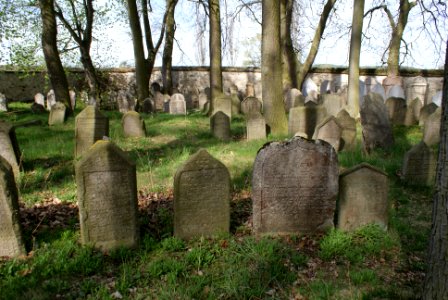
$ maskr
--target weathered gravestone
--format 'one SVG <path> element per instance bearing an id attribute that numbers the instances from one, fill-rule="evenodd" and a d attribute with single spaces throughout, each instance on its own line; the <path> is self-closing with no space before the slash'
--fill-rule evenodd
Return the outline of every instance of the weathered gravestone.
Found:
<path id="1" fill-rule="evenodd" d="M 18 180 L 20 175 L 20 164 L 21 154 L 16 135 L 14 127 L 10 124 L 6 122 L 0 121 L 0 156 L 4 158 L 11 166 L 16 180 Z"/>
<path id="2" fill-rule="evenodd" d="M 163 111 L 164 97 L 164 96 L 160 91 L 156 91 L 154 94 L 154 106 L 156 111 Z"/>
<path id="3" fill-rule="evenodd" d="M 255 88 L 253 83 L 247 83 L 246 86 L 246 97 L 255 97 Z"/>
<path id="4" fill-rule="evenodd" d="M 119 112 L 124 113 L 129 112 L 127 111 L 131 110 L 131 106 L 128 100 L 128 96 L 126 91 L 122 90 L 117 91 L 116 100 L 118 107 Z"/>
<path id="5" fill-rule="evenodd" d="M 169 113 L 170 111 L 170 104 L 171 96 L 167 94 L 164 94 L 164 98 L 163 102 L 164 100 L 163 107 L 163 112 Z"/>
<path id="6" fill-rule="evenodd" d="M 59 124 L 63 124 L 65 121 L 66 107 L 63 103 L 59 102 L 56 102 L 51 108 L 48 121 L 49 126 L 57 125 Z"/>
<path id="7" fill-rule="evenodd" d="M 145 98 L 142 104 L 141 112 L 146 113 L 148 113 L 147 114 L 152 112 L 155 104 L 154 105 L 154 101 L 150 98 Z"/>
<path id="8" fill-rule="evenodd" d="M 326 118 L 321 122 L 317 125 L 312 139 L 318 139 L 323 140 L 329 143 L 335 150 L 337 153 L 340 149 L 342 131 L 342 127 L 334 116 L 330 116 Z"/>
<path id="9" fill-rule="evenodd" d="M 34 97 L 34 102 L 44 107 L 45 107 L 45 97 L 44 95 L 40 93 L 36 93 Z"/>
<path id="10" fill-rule="evenodd" d="M 186 104 L 185 99 L 183 95 L 179 93 L 176 93 L 172 95 L 170 100 L 169 103 L 169 113 L 172 114 L 177 114 L 186 115 Z"/>
<path id="11" fill-rule="evenodd" d="M 381 84 L 377 84 L 373 86 L 372 85 L 371 92 L 369 93 L 374 93 L 379 95 L 384 102 L 387 99 L 386 96 L 386 94 L 384 88 Z"/>
<path id="12" fill-rule="evenodd" d="M 410 101 L 407 107 L 407 110 L 405 120 L 405 125 L 408 126 L 418 124 L 420 116 L 420 112 L 422 108 L 422 103 L 420 99 L 418 98 L 413 99 L 415 100 Z"/>
<path id="13" fill-rule="evenodd" d="M 223 94 L 216 96 L 213 103 L 213 110 L 212 114 L 215 114 L 220 111 L 226 114 L 231 120 L 232 116 L 232 101 L 231 97 Z"/>
<path id="14" fill-rule="evenodd" d="M 326 108 L 326 111 L 328 115 L 336 116 L 342 108 L 344 105 L 345 100 L 343 96 L 343 94 L 322 94 L 321 97 L 322 101 L 322 105 Z"/>
<path id="15" fill-rule="evenodd" d="M 441 112 L 442 114 L 441 108 L 438 108 L 435 112 L 428 117 L 424 125 L 423 132 L 423 141 L 427 144 L 425 145 L 432 146 L 438 144 L 440 141 L 440 134 L 441 116 Z"/>
<path id="16" fill-rule="evenodd" d="M 302 91 L 303 96 L 310 101 L 312 101 L 316 103 L 318 102 L 318 98 L 319 94 L 318 92 L 319 90 L 317 86 L 311 78 L 306 78 L 303 84 Z"/>
<path id="17" fill-rule="evenodd" d="M 425 123 L 429 116 L 435 112 L 437 110 L 438 106 L 434 103 L 430 103 L 430 104 L 425 105 L 421 108 L 420 112 L 419 123 L 420 126 L 424 126 Z"/>
<path id="18" fill-rule="evenodd" d="M 326 116 L 326 108 L 320 105 L 315 105 L 313 101 L 308 101 L 304 107 L 295 107 L 290 110 L 288 124 L 288 129 L 289 135 L 293 135 L 297 132 L 302 132 L 307 134 L 307 138 L 312 138 L 316 127 Z"/>
<path id="19" fill-rule="evenodd" d="M 428 84 L 425 78 L 420 76 L 419 76 L 417 77 L 416 77 L 407 85 L 406 90 L 406 98 L 408 102 L 416 98 L 420 99 L 420 103 L 425 103 L 426 97 L 426 92 Z"/>
<path id="20" fill-rule="evenodd" d="M 56 99 L 55 94 L 53 89 L 51 89 L 47 94 L 47 104 L 46 108 L 49 112 L 54 104 L 56 104 Z"/>
<path id="21" fill-rule="evenodd" d="M 307 140 L 300 137 L 296 137 L 288 141 L 281 143 L 275 142 L 266 144 L 259 150 L 254 163 L 252 185 L 253 213 L 253 229 L 256 234 L 288 234 L 307 233 L 323 231 L 333 227 L 333 221 L 338 191 L 338 162 L 337 155 L 333 147 L 324 141 Z"/>
<path id="22" fill-rule="evenodd" d="M 384 88 L 386 96 L 390 94 L 389 93 L 390 89 L 394 86 L 403 86 L 403 81 L 401 77 L 395 76 L 389 76 L 384 79 L 383 78 L 382 84 Z"/>
<path id="23" fill-rule="evenodd" d="M 403 89 L 402 86 L 394 85 L 389 90 L 387 97 L 390 98 L 392 97 L 405 99 L 405 97 L 406 97 Z"/>
<path id="24" fill-rule="evenodd" d="M 19 211 L 18 191 L 16 185 L 14 177 L 14 173 L 10 164 L 4 158 L 0 156 L 0 257 L 16 257 L 22 255 L 26 255 L 22 234 Z"/>
<path id="25" fill-rule="evenodd" d="M 305 100 L 305 98 L 300 91 L 300 90 L 293 88 L 294 89 L 289 89 L 285 94 L 284 100 L 285 108 L 286 112 L 289 113 L 290 109 L 294 107 L 300 106 L 304 106 Z"/>
<path id="26" fill-rule="evenodd" d="M 388 117 L 388 112 L 381 96 L 374 93 L 370 93 L 364 97 L 364 101 L 360 108 L 361 122 L 362 126 L 363 146 L 364 150 L 368 153 L 375 148 L 390 149 L 394 143 L 394 139 L 391 126 Z"/>
<path id="27" fill-rule="evenodd" d="M 81 155 L 98 140 L 102 140 L 104 136 L 109 136 L 109 121 L 107 117 L 103 115 L 100 111 L 93 106 L 89 105 L 79 114 L 77 116 L 75 120 L 75 157 L 79 157 Z"/>
<path id="28" fill-rule="evenodd" d="M 174 236 L 186 239 L 203 236 L 212 236 L 217 234 L 229 232 L 230 220 L 230 176 L 226 167 L 219 161 L 213 157 L 205 149 L 201 149 L 189 158 L 177 171 L 174 178 Z"/>
<path id="29" fill-rule="evenodd" d="M 72 90 L 69 90 L 70 105 L 71 105 L 72 110 L 74 110 L 76 106 L 76 92 Z"/>
<path id="30" fill-rule="evenodd" d="M 145 137 L 146 135 L 146 129 L 144 121 L 141 117 L 139 113 L 134 111 L 128 111 L 130 112 L 125 113 L 122 118 L 122 124 L 124 135 L 127 137 Z"/>
<path id="31" fill-rule="evenodd" d="M 6 97 L 4 94 L 0 93 L 0 112 L 4 112 L 8 111 L 8 105 Z"/>
<path id="32" fill-rule="evenodd" d="M 208 98 L 209 98 L 205 92 L 203 90 L 201 93 L 200 91 L 199 98 L 199 108 L 201 111 L 205 109 L 204 108 L 205 104 L 209 101 Z"/>
<path id="33" fill-rule="evenodd" d="M 260 100 L 258 98 L 254 97 L 247 97 L 242 101 L 241 106 L 241 111 L 242 111 L 244 115 L 248 115 L 254 112 L 258 112 L 261 113 L 262 111 L 262 104 Z"/>
<path id="34" fill-rule="evenodd" d="M 256 112 L 251 114 L 246 117 L 246 139 L 248 140 L 265 139 L 266 137 L 266 123 L 264 118 L 262 114 Z"/>
<path id="35" fill-rule="evenodd" d="M 355 148 L 356 142 L 356 123 L 355 119 L 351 117 L 349 113 L 344 109 L 342 109 L 337 115 L 336 119 L 337 119 L 339 123 L 342 127 L 341 140 L 340 150 L 352 150 Z"/>
<path id="36" fill-rule="evenodd" d="M 217 111 L 210 119 L 210 124 L 211 130 L 214 136 L 219 139 L 225 141 L 226 141 L 230 140 L 230 119 L 228 115 L 220 111 Z"/>
<path id="37" fill-rule="evenodd" d="M 388 179 L 387 174 L 376 168 L 366 163 L 363 163 L 343 172 L 340 176 L 339 185 L 338 218 L 338 228 L 347 231 L 351 231 L 361 226 L 373 223 L 381 226 L 382 228 L 387 229 L 388 223 Z"/>
<path id="38" fill-rule="evenodd" d="M 235 116 L 240 114 L 241 110 L 241 101 L 240 101 L 238 88 L 234 83 L 229 89 L 231 100 L 231 115 Z"/>
<path id="39" fill-rule="evenodd" d="M 406 112 L 407 108 L 405 99 L 396 97 L 391 97 L 387 99 L 385 103 L 388 113 L 389 120 L 391 124 L 398 125 L 403 125 L 405 120 Z"/>
<path id="40" fill-rule="evenodd" d="M 420 143 L 414 146 L 405 154 L 403 162 L 402 172 L 403 180 L 410 183 L 418 185 L 430 185 L 434 184 L 435 177 L 436 173 L 437 159 L 435 152 L 422 141 Z"/>
<path id="41" fill-rule="evenodd" d="M 439 107 L 441 107 L 442 103 L 442 91 L 438 91 L 432 98 L 432 103 L 434 103 Z"/>
<path id="42" fill-rule="evenodd" d="M 136 246 L 138 239 L 136 169 L 135 165 L 122 150 L 109 141 L 98 141 L 90 148 L 76 165 L 76 179 L 82 244 L 90 244 L 104 251 L 112 250 L 123 246 L 128 247 Z"/>

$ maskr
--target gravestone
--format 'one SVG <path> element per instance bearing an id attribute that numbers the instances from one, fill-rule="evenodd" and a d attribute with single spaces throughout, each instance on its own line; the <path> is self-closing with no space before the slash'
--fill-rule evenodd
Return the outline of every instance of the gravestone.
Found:
<path id="1" fill-rule="evenodd" d="M 119 90 L 117 93 L 116 100 L 118 107 L 119 112 L 124 113 L 125 113 L 132 109 L 131 108 L 130 103 L 129 103 L 126 91 L 122 90 Z"/>
<path id="2" fill-rule="evenodd" d="M 300 90 L 293 88 L 294 89 L 289 89 L 285 94 L 284 100 L 285 108 L 286 112 L 289 113 L 290 109 L 294 107 L 300 106 L 304 106 L 305 101 L 305 97 L 301 94 Z"/>
<path id="3" fill-rule="evenodd" d="M 157 82 L 152 82 L 150 86 L 150 90 L 152 94 L 155 94 L 157 92 L 161 92 L 161 87 L 159 83 Z"/>
<path id="4" fill-rule="evenodd" d="M 427 144 L 425 145 L 432 146 L 438 144 L 440 141 L 440 136 L 441 116 L 442 112 L 440 106 L 435 112 L 428 117 L 424 125 L 423 132 L 423 141 Z"/>
<path id="5" fill-rule="evenodd" d="M 342 127 L 341 140 L 340 150 L 352 150 L 355 148 L 356 142 L 356 123 L 355 119 L 351 117 L 349 113 L 344 109 L 342 109 L 338 114 L 336 118 L 338 122 L 341 126 Z"/>
<path id="6" fill-rule="evenodd" d="M 258 112 L 261 113 L 262 111 L 262 104 L 260 100 L 258 98 L 254 97 L 247 97 L 242 101 L 241 106 L 241 110 L 243 114 L 247 116 L 248 115 L 254 112 Z"/>
<path id="7" fill-rule="evenodd" d="M 317 86 L 312 79 L 308 78 L 306 78 L 303 84 L 302 91 L 303 96 L 311 101 L 315 102 L 316 104 L 318 101 L 318 88 Z"/>
<path id="8" fill-rule="evenodd" d="M 329 143 L 335 150 L 337 153 L 340 149 L 342 131 L 342 127 L 334 116 L 330 116 L 325 118 L 322 122 L 317 125 L 314 134 L 313 139 L 318 139 L 323 140 Z"/>
<path id="9" fill-rule="evenodd" d="M 432 103 L 425 105 L 421 108 L 420 112 L 419 123 L 420 126 L 423 126 L 430 115 L 434 113 L 437 109 L 438 107 L 435 103 Z"/>
<path id="10" fill-rule="evenodd" d="M 202 111 L 203 110 L 205 105 L 208 101 L 208 97 L 206 93 L 204 92 L 200 92 L 199 97 L 199 109 Z"/>
<path id="11" fill-rule="evenodd" d="M 296 107 L 291 109 L 289 115 L 288 125 L 288 129 L 289 135 L 293 136 L 297 132 L 302 132 L 307 134 L 307 138 L 312 138 L 316 127 L 319 123 L 323 121 L 326 116 L 326 108 L 320 105 L 316 105 L 311 101 L 306 103 L 304 107 Z"/>
<path id="12" fill-rule="evenodd" d="M 442 91 L 438 91 L 432 98 L 432 103 L 436 104 L 439 107 L 441 107 L 442 103 Z"/>
<path id="13" fill-rule="evenodd" d="M 8 111 L 8 108 L 6 96 L 4 94 L 0 93 L 0 112 L 4 112 Z"/>
<path id="14" fill-rule="evenodd" d="M 392 97 L 391 97 L 387 99 L 385 103 L 388 113 L 389 120 L 391 124 L 398 125 L 403 125 L 405 120 L 406 112 L 407 109 L 406 104 L 406 100 L 402 98 Z"/>
<path id="15" fill-rule="evenodd" d="M 59 102 L 56 102 L 51 108 L 48 121 L 49 126 L 57 125 L 59 124 L 63 124 L 65 121 L 66 107 L 63 103 Z"/>
<path id="16" fill-rule="evenodd" d="M 348 76 L 344 75 L 336 75 L 334 79 L 332 81 L 333 91 L 337 93 L 339 93 L 347 90 L 348 88 Z"/>
<path id="17" fill-rule="evenodd" d="M 388 98 L 394 97 L 398 98 L 402 98 L 405 99 L 405 97 L 406 97 L 403 89 L 402 86 L 396 85 L 392 86 L 391 86 L 387 95 Z"/>
<path id="18" fill-rule="evenodd" d="M 336 116 L 342 108 L 344 105 L 345 100 L 343 96 L 340 94 L 322 94 L 321 97 L 322 101 L 322 105 L 326 108 L 326 111 L 328 115 Z"/>
<path id="19" fill-rule="evenodd" d="M 255 91 L 254 84 L 252 83 L 247 83 L 246 86 L 246 98 L 249 97 L 255 97 Z"/>
<path id="20" fill-rule="evenodd" d="M 307 140 L 300 137 L 296 137 L 286 142 L 274 142 L 266 144 L 259 151 L 254 162 L 252 182 L 253 216 L 253 229 L 255 234 L 297 234 L 318 232 L 327 230 L 334 227 L 333 221 L 338 191 L 338 162 L 337 155 L 333 147 L 324 141 Z"/>
<path id="21" fill-rule="evenodd" d="M 19 210 L 18 190 L 15 182 L 13 169 L 6 159 L 0 156 L 0 257 L 15 257 L 23 255 L 26 255 L 26 252 L 23 240 L 22 233 Z"/>
<path id="22" fill-rule="evenodd" d="M 71 105 L 72 110 L 74 110 L 76 106 L 76 92 L 72 90 L 69 90 L 70 105 Z"/>
<path id="23" fill-rule="evenodd" d="M 241 102 L 237 94 L 231 94 L 231 115 L 235 116 L 240 114 L 241 108 Z"/>
<path id="24" fill-rule="evenodd" d="M 138 239 L 137 191 L 136 180 L 136 168 L 135 163 L 131 161 L 121 149 L 109 141 L 98 141 L 90 148 L 76 165 L 76 177 L 80 224 L 82 245 L 91 245 L 104 251 L 108 251 L 123 247 L 132 247 L 137 245 Z"/>
<path id="25" fill-rule="evenodd" d="M 76 116 L 75 121 L 75 158 L 80 156 L 92 146 L 97 140 L 102 140 L 104 136 L 109 136 L 109 122 L 108 118 L 101 113 L 95 106 L 89 105 L 80 113 Z"/>
<path id="26" fill-rule="evenodd" d="M 422 104 L 426 103 L 426 92 L 428 84 L 425 78 L 421 76 L 417 76 L 419 77 L 416 77 L 407 85 L 406 90 L 406 98 L 408 102 L 414 100 L 412 99 L 418 98 Z"/>
<path id="27" fill-rule="evenodd" d="M 371 92 L 369 93 L 375 93 L 381 96 L 381 97 L 384 102 L 387 98 L 386 99 L 386 94 L 384 88 L 381 84 L 376 84 L 371 87 Z"/>
<path id="28" fill-rule="evenodd" d="M 31 107 L 30 108 L 33 113 L 38 114 L 46 112 L 46 111 L 45 107 L 35 102 L 31 105 Z"/>
<path id="29" fill-rule="evenodd" d="M 437 159 L 435 152 L 422 141 L 418 144 L 413 146 L 404 156 L 402 172 L 403 180 L 410 183 L 417 185 L 427 185 L 429 186 L 434 184 L 435 177 L 436 173 Z"/>
<path id="30" fill-rule="evenodd" d="M 376 78 L 374 77 L 370 77 L 370 76 L 365 79 L 366 93 L 367 94 L 371 92 L 373 92 L 372 89 L 373 86 L 376 85 L 380 84 Z M 383 90 L 384 92 L 384 89 Z"/>
<path id="31" fill-rule="evenodd" d="M 222 233 L 228 233 L 230 225 L 230 175 L 226 167 L 219 161 L 213 157 L 204 149 L 201 149 L 191 156 L 177 171 L 174 178 L 174 236 L 186 239 L 203 236 L 208 237 Z"/>
<path id="32" fill-rule="evenodd" d="M 220 111 L 226 114 L 231 120 L 232 116 L 232 101 L 231 97 L 223 94 L 216 96 L 213 103 L 213 110 L 212 114 L 214 114 Z"/>
<path id="33" fill-rule="evenodd" d="M 53 89 L 51 89 L 47 94 L 47 105 L 46 107 L 47 111 L 50 111 L 52 106 L 55 104 L 56 104 L 56 99 L 55 94 Z"/>
<path id="34" fill-rule="evenodd" d="M 172 95 L 170 100 L 169 103 L 169 113 L 171 114 L 175 114 L 186 115 L 186 104 L 185 99 L 183 95 L 179 93 L 176 93 Z"/>
<path id="35" fill-rule="evenodd" d="M 44 107 L 45 107 L 45 97 L 44 95 L 40 93 L 36 93 L 34 97 L 34 103 L 38 104 Z"/>
<path id="36" fill-rule="evenodd" d="M 163 111 L 164 97 L 164 96 L 160 91 L 156 91 L 154 94 L 154 106 L 156 111 Z"/>
<path id="37" fill-rule="evenodd" d="M 412 111 L 414 119 L 418 122 L 420 118 L 420 113 L 423 106 L 422 102 L 419 98 L 415 98 L 408 104 L 408 108 L 411 112 Z"/>
<path id="38" fill-rule="evenodd" d="M 170 104 L 171 96 L 167 94 L 164 94 L 163 113 L 164 112 L 169 113 L 170 111 Z"/>
<path id="39" fill-rule="evenodd" d="M 413 106 L 407 106 L 404 120 L 403 125 L 408 126 L 410 126 L 418 124 L 418 120 L 415 117 L 415 113 L 414 108 Z M 419 99 L 415 99 L 415 100 L 420 101 Z M 413 103 L 411 101 L 410 105 Z"/>
<path id="40" fill-rule="evenodd" d="M 153 110 L 154 105 L 155 105 L 153 100 L 150 98 L 145 98 L 142 104 L 141 112 L 148 114 L 152 112 Z"/>
<path id="41" fill-rule="evenodd" d="M 364 97 L 363 105 L 360 108 L 360 112 L 362 128 L 363 144 L 364 151 L 368 153 L 375 148 L 381 148 L 385 150 L 390 149 L 394 143 L 394 139 L 391 126 L 389 121 L 387 108 L 386 107 L 381 96 L 374 93 L 370 93 Z"/>
<path id="42" fill-rule="evenodd" d="M 6 122 L 0 121 L 0 156 L 4 158 L 12 168 L 16 181 L 20 178 L 20 170 L 21 154 L 14 127 L 10 124 Z"/>
<path id="43" fill-rule="evenodd" d="M 265 139 L 266 137 L 266 123 L 264 118 L 262 114 L 257 112 L 256 112 L 247 116 L 246 121 L 246 139 L 248 140 Z"/>
<path id="44" fill-rule="evenodd" d="M 217 111 L 210 119 L 210 125 L 212 133 L 215 137 L 221 140 L 226 141 L 230 140 L 230 119 L 228 115 L 220 111 Z"/>
<path id="45" fill-rule="evenodd" d="M 134 111 L 130 111 L 126 113 L 125 113 L 122 118 L 122 125 L 125 138 L 126 137 L 145 137 L 146 135 L 146 129 L 144 121 L 141 117 L 139 113 Z"/>
<path id="46" fill-rule="evenodd" d="M 382 84 L 384 88 L 386 97 L 388 94 L 389 96 L 389 90 L 394 86 L 403 86 L 403 81 L 401 77 L 395 76 L 389 76 L 384 79 L 383 78 Z"/>
<path id="47" fill-rule="evenodd" d="M 388 179 L 387 174 L 376 168 L 366 163 L 363 163 L 343 172 L 340 176 L 339 184 L 338 217 L 338 228 L 345 231 L 352 231 L 364 225 L 373 223 L 378 225 L 387 230 L 388 222 Z"/>

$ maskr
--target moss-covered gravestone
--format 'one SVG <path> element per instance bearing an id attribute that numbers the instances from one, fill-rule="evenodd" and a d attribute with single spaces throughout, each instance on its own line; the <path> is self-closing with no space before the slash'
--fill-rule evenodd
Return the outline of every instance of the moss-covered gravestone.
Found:
<path id="1" fill-rule="evenodd" d="M 213 157 L 205 150 L 203 148 L 193 155 L 178 169 L 174 178 L 174 236 L 187 239 L 202 236 L 212 236 L 221 233 L 228 233 L 230 224 L 230 176 L 226 167 L 219 161 Z"/>
<path id="2" fill-rule="evenodd" d="M 14 127 L 10 123 L 6 122 L 0 121 L 0 154 L 11 166 L 15 177 L 17 181 L 20 175 L 20 168 L 19 166 L 21 154 L 15 132 Z"/>
<path id="3" fill-rule="evenodd" d="M 81 233 L 81 243 L 90 244 L 105 251 L 111 250 L 122 246 L 129 247 L 136 246 L 138 239 L 136 169 L 135 165 L 120 148 L 108 141 L 98 141 L 86 152 L 76 165 L 76 177 Z"/>
<path id="4" fill-rule="evenodd" d="M 93 106 L 88 106 L 79 114 L 78 114 L 75 120 L 75 157 L 79 157 L 93 145 L 97 140 L 102 140 L 104 136 L 109 136 L 109 121 L 107 117 L 103 115 L 100 111 Z"/>
<path id="5" fill-rule="evenodd" d="M 134 111 L 129 111 L 123 115 L 122 120 L 122 124 L 124 135 L 127 137 L 145 137 L 146 135 L 146 129 L 145 124 L 139 113 Z"/>
<path id="6" fill-rule="evenodd" d="M 13 257 L 26 254 L 25 248 L 23 243 L 22 234 L 19 216 L 18 191 L 15 183 L 14 174 L 11 165 L 5 159 L 0 156 L 0 256 Z"/>

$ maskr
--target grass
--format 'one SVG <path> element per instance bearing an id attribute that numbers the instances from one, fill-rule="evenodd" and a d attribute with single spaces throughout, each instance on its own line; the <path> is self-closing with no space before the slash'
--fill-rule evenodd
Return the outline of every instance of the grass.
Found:
<path id="1" fill-rule="evenodd" d="M 110 118 L 110 138 L 136 162 L 140 207 L 139 217 L 141 240 L 137 249 L 119 249 L 109 253 L 102 253 L 92 248 L 79 245 L 79 225 L 77 220 L 76 191 L 74 180 L 74 118 L 70 118 L 65 124 L 51 127 L 46 125 L 48 114 L 35 115 L 28 112 L 29 104 L 11 103 L 12 113 L 2 114 L 0 118 L 16 124 L 39 120 L 43 125 L 19 126 L 16 131 L 22 154 L 23 170 L 19 181 L 21 210 L 27 221 L 24 226 L 28 257 L 0 261 L 0 299 L 115 299 L 262 299 L 418 299 L 425 269 L 425 258 L 431 219 L 432 188 L 409 185 L 402 182 L 399 177 L 403 154 L 421 139 L 421 132 L 418 126 L 393 128 L 396 144 L 389 152 L 378 150 L 367 156 L 362 153 L 360 145 L 352 152 L 341 152 L 338 156 L 341 170 L 366 161 L 389 174 L 390 223 L 388 232 L 370 224 L 351 233 L 333 230 L 324 235 L 309 236 L 301 235 L 281 237 L 255 237 L 251 235 L 251 211 L 250 186 L 253 161 L 259 148 L 268 140 L 281 140 L 286 137 L 270 137 L 266 140 L 244 141 L 244 118 L 238 117 L 232 121 L 232 140 L 227 143 L 217 140 L 209 133 L 209 119 L 199 113 L 192 113 L 187 116 L 143 115 L 148 133 L 147 138 L 124 138 L 121 129 L 121 114 L 117 112 L 103 112 Z M 202 147 L 226 165 L 230 172 L 233 186 L 233 198 L 231 204 L 231 234 L 208 239 L 185 241 L 172 237 L 173 225 L 172 194 L 173 177 L 176 170 L 188 157 Z"/>

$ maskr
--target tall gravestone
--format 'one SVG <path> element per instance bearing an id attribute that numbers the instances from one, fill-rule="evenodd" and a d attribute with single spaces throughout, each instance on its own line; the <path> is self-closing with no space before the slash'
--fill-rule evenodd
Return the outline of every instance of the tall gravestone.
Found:
<path id="1" fill-rule="evenodd" d="M 82 244 L 91 244 L 95 247 L 107 251 L 122 247 L 131 247 L 136 246 L 138 239 L 137 190 L 136 181 L 136 164 L 130 160 L 122 150 L 109 141 L 98 141 L 90 148 L 76 165 L 76 179 Z"/>
<path id="2" fill-rule="evenodd" d="M 333 147 L 324 141 L 318 141 L 307 140 L 300 137 L 296 137 L 286 142 L 275 142 L 266 144 L 259 151 L 254 162 L 252 184 L 253 214 L 253 229 L 256 234 L 286 234 L 309 233 L 323 231 L 333 227 L 333 221 L 338 191 L 338 162 L 337 155 Z"/>
<path id="3" fill-rule="evenodd" d="M 326 108 L 320 105 L 315 105 L 313 101 L 308 101 L 304 107 L 295 107 L 290 110 L 288 124 L 288 131 L 291 136 L 298 132 L 306 133 L 307 138 L 312 138 L 314 134 L 315 128 L 319 123 L 323 121 L 326 116 Z"/>
<path id="4" fill-rule="evenodd" d="M 0 156 L 4 158 L 11 166 L 16 180 L 18 180 L 20 176 L 20 164 L 21 154 L 14 127 L 10 124 L 6 122 L 0 121 Z"/>
<path id="5" fill-rule="evenodd" d="M 318 139 L 323 140 L 329 143 L 335 150 L 337 153 L 340 149 L 342 132 L 342 127 L 334 116 L 330 116 L 326 118 L 321 122 L 317 125 L 314 134 L 313 139 Z"/>
<path id="6" fill-rule="evenodd" d="M 262 111 L 262 104 L 260 100 L 258 98 L 254 97 L 247 97 L 242 101 L 241 106 L 241 110 L 244 115 L 247 115 L 253 112 L 257 112 L 261 113 Z"/>
<path id="7" fill-rule="evenodd" d="M 23 242 L 19 211 L 18 191 L 16 185 L 14 177 L 14 173 L 10 164 L 0 155 L 0 257 L 14 257 L 22 255 L 26 255 L 25 247 Z"/>
<path id="8" fill-rule="evenodd" d="M 201 111 L 205 109 L 204 108 L 205 104 L 209 101 L 208 98 L 207 93 L 206 95 L 205 91 L 201 91 L 203 92 L 200 92 L 198 102 L 199 100 L 199 108 Z"/>
<path id="9" fill-rule="evenodd" d="M 201 149 L 189 158 L 177 171 L 174 178 L 174 236 L 187 239 L 202 236 L 212 236 L 221 233 L 225 233 L 229 232 L 230 220 L 230 192 L 231 186 L 229 173 L 226 167 L 219 161 L 213 157 L 205 149 Z"/>
<path id="10" fill-rule="evenodd" d="M 437 110 L 438 106 L 434 103 L 430 103 L 422 107 L 420 111 L 419 124 L 420 126 L 424 126 L 425 123 L 429 116 L 435 112 Z"/>
<path id="11" fill-rule="evenodd" d="M 230 140 L 230 119 L 228 115 L 220 111 L 217 111 L 210 119 L 210 125 L 212 133 L 215 137 L 221 140 L 226 141 Z"/>
<path id="12" fill-rule="evenodd" d="M 126 137 L 145 137 L 146 135 L 146 129 L 144 121 L 141 117 L 139 113 L 134 111 L 130 111 L 126 113 L 125 113 L 122 118 L 122 122 L 123 132 Z"/>
<path id="13" fill-rule="evenodd" d="M 433 185 L 434 183 L 436 173 L 437 159 L 435 152 L 422 141 L 420 143 L 412 147 L 404 156 L 402 172 L 403 180 L 410 183 L 418 185 Z"/>
<path id="14" fill-rule="evenodd" d="M 362 126 L 363 146 L 364 150 L 368 153 L 375 148 L 390 149 L 394 143 L 394 139 L 391 126 L 389 121 L 387 109 L 380 95 L 374 93 L 370 93 L 364 97 L 364 101 L 360 108 L 361 122 Z"/>
<path id="15" fill-rule="evenodd" d="M 176 93 L 172 95 L 170 100 L 169 103 L 169 113 L 171 114 L 175 114 L 186 115 L 186 104 L 185 99 L 183 95 L 179 93 Z"/>
<path id="16" fill-rule="evenodd" d="M 98 140 L 102 140 L 104 136 L 109 136 L 109 122 L 108 118 L 99 111 L 95 106 L 89 105 L 75 118 L 75 157 L 79 157 L 81 155 Z"/>
<path id="17" fill-rule="evenodd" d="M 426 145 L 431 146 L 438 144 L 440 141 L 440 135 L 441 117 L 442 113 L 441 108 L 438 108 L 435 112 L 428 117 L 424 125 L 423 132 L 423 141 L 424 141 Z"/>
<path id="18" fill-rule="evenodd" d="M 52 106 L 55 104 L 56 104 L 56 99 L 55 94 L 53 89 L 51 89 L 47 94 L 47 105 L 46 109 L 49 111 L 50 111 Z"/>
<path id="19" fill-rule="evenodd" d="M 352 150 L 355 148 L 356 142 L 356 123 L 355 119 L 351 117 L 349 113 L 344 109 L 342 109 L 337 115 L 337 119 L 342 128 L 340 150 Z"/>
<path id="20" fill-rule="evenodd" d="M 229 96 L 222 94 L 220 95 L 215 97 L 213 101 L 213 110 L 212 114 L 215 114 L 220 111 L 227 115 L 231 120 L 232 116 L 232 98 Z"/>
<path id="21" fill-rule="evenodd" d="M 50 126 L 62 124 L 65 122 L 66 108 L 64 104 L 60 102 L 56 102 L 51 108 L 48 121 L 48 125 Z"/>
<path id="22" fill-rule="evenodd" d="M 0 93 L 0 112 L 4 112 L 8 111 L 8 105 L 6 96 L 4 94 Z"/>
<path id="23" fill-rule="evenodd" d="M 388 112 L 389 120 L 391 124 L 398 125 L 402 125 L 404 124 L 407 108 L 405 99 L 397 97 L 390 97 L 386 100 L 385 104 Z"/>
<path id="24" fill-rule="evenodd" d="M 386 229 L 388 225 L 388 179 L 387 174 L 376 168 L 366 163 L 363 163 L 343 172 L 340 176 L 339 184 L 338 219 L 338 228 L 345 231 L 351 231 L 361 226 L 373 223 L 377 224 Z"/>
<path id="25" fill-rule="evenodd" d="M 256 112 L 251 114 L 246 117 L 246 139 L 248 140 L 265 139 L 266 137 L 266 123 L 264 118 L 262 114 L 260 113 L 256 113 Z"/>

